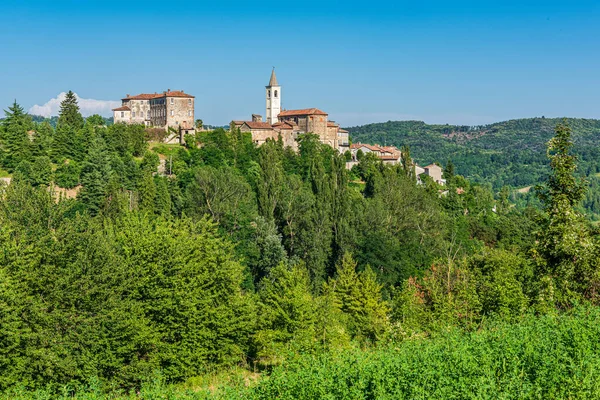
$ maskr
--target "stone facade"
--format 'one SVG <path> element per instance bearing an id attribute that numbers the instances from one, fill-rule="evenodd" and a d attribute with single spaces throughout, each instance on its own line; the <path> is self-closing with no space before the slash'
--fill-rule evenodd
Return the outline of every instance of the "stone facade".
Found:
<path id="1" fill-rule="evenodd" d="M 254 143 L 261 144 L 269 137 L 275 139 L 281 138 L 285 146 L 297 150 L 298 146 L 297 141 L 298 135 L 304 133 L 312 133 L 318 135 L 321 142 L 341 151 L 346 151 L 349 145 L 348 132 L 341 129 L 339 125 L 332 121 L 328 121 L 328 114 L 316 108 L 289 110 L 281 109 L 281 87 L 278 83 L 273 69 L 269 83 L 266 87 L 266 122 L 262 123 L 262 117 L 255 114 L 252 115 L 252 121 L 233 121 L 233 126 L 245 132 L 251 132 Z M 260 126 L 256 123 L 265 124 Z M 267 126 L 271 127 L 270 131 Z"/>
<path id="2" fill-rule="evenodd" d="M 118 108 L 113 109 L 115 123 L 139 124 L 143 124 L 149 127 L 154 127 L 166 129 L 172 128 L 183 134 L 194 132 L 194 96 L 184 93 L 184 91 L 171 91 L 170 89 L 162 93 L 146 94 L 141 94 L 134 96 L 127 95 L 122 101 L 122 106 Z"/>
<path id="3" fill-rule="evenodd" d="M 401 163 L 401 152 L 396 147 L 392 146 L 383 146 L 360 143 L 355 143 L 350 146 L 350 149 L 353 161 L 358 161 L 358 151 L 360 151 L 364 154 L 371 153 L 378 157 L 384 164 L 388 164 L 395 165 Z"/>

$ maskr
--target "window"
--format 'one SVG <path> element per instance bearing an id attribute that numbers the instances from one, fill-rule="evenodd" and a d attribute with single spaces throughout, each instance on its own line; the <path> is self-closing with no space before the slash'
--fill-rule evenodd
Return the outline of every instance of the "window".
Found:
<path id="1" fill-rule="evenodd" d="M 191 106 L 192 104 L 192 100 L 190 99 L 188 99 L 188 105 Z"/>
<path id="2" fill-rule="evenodd" d="M 174 103 L 174 98 L 170 98 L 170 104 L 173 105 Z"/>
<path id="3" fill-rule="evenodd" d="M 132 112 L 132 117 L 135 118 L 135 111 Z"/>
<path id="4" fill-rule="evenodd" d="M 174 114 L 174 112 L 172 109 L 171 111 L 171 115 L 173 118 Z"/>
<path id="5" fill-rule="evenodd" d="M 122 110 L 121 114 L 121 118 L 124 118 L 124 113 Z"/>
<path id="6" fill-rule="evenodd" d="M 272 91 L 268 90 L 268 98 L 272 97 L 271 96 L 271 92 Z"/>
<path id="7" fill-rule="evenodd" d="M 151 116 L 150 113 L 151 115 L 150 111 L 147 111 L 147 119 L 150 119 Z"/>
<path id="8" fill-rule="evenodd" d="M 274 92 L 274 97 L 277 98 L 278 96 L 278 92 L 276 89 Z"/>
<path id="9" fill-rule="evenodd" d="M 192 110 L 188 111 L 188 116 L 192 116 L 192 111 L 190 111 Z"/>

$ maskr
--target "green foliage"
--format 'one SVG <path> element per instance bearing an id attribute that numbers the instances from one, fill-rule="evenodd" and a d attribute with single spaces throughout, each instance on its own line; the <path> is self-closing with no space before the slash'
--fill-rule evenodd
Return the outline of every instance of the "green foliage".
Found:
<path id="1" fill-rule="evenodd" d="M 356 272 L 356 263 L 349 254 L 345 254 L 338 268 L 336 277 L 326 285 L 325 292 L 331 291 L 339 309 L 348 317 L 348 328 L 351 336 L 362 342 L 365 341 L 373 343 L 382 338 L 388 327 L 388 305 L 381 297 L 381 285 L 377 283 L 375 273 L 369 268 L 359 273 Z"/>
<path id="2" fill-rule="evenodd" d="M 21 161 L 28 161 L 31 153 L 31 144 L 28 137 L 28 132 L 33 126 L 31 119 L 24 111 L 24 110 L 16 101 L 5 111 L 5 118 L 2 122 L 0 133 L 0 141 L 2 153 L 2 164 L 7 170 L 12 172 Z"/>
<path id="3" fill-rule="evenodd" d="M 58 120 L 57 125 L 58 130 L 65 128 L 73 130 L 77 130 L 82 128 L 84 124 L 84 120 L 81 114 L 75 94 L 71 91 L 66 93 L 65 99 L 61 103 L 60 107 Z"/>
<path id="4" fill-rule="evenodd" d="M 55 172 L 55 183 L 60 187 L 64 188 L 69 189 L 73 188 L 79 184 L 80 169 L 77 163 L 73 161 L 69 161 L 63 163 L 59 165 Z"/>
<path id="5" fill-rule="evenodd" d="M 288 398 L 386 398 L 409 399 L 417 398 L 444 399 L 516 398 L 525 399 L 550 398 L 566 398 L 581 399 L 594 398 L 600 395 L 599 376 L 600 361 L 598 344 L 599 328 L 594 321 L 600 316 L 597 309 L 582 308 L 569 315 L 561 317 L 548 316 L 539 318 L 532 317 L 516 325 L 491 323 L 479 333 L 466 333 L 456 330 L 434 340 L 416 340 L 371 351 L 355 351 L 299 357 L 278 368 L 252 388 L 223 391 L 222 397 L 241 397 L 253 399 Z"/>
<path id="6" fill-rule="evenodd" d="M 481 126 L 429 125 L 419 121 L 392 121 L 348 128 L 353 141 L 368 143 L 385 143 L 399 147 L 406 145 L 411 147 L 411 155 L 419 165 L 426 165 L 436 161 L 451 160 L 455 167 L 455 173 L 468 177 L 472 181 L 478 183 L 490 182 L 496 191 L 505 185 L 518 188 L 539 184 L 544 180 L 549 171 L 544 154 L 545 144 L 553 136 L 555 126 L 563 121 L 558 118 L 531 118 L 513 120 Z M 574 149 L 580 156 L 580 169 L 584 175 L 592 175 L 599 171 L 598 160 L 600 156 L 600 151 L 596 145 L 600 136 L 600 120 L 582 119 L 571 119 L 566 120 L 574 131 Z"/>
<path id="7" fill-rule="evenodd" d="M 598 302 L 598 229 L 588 225 L 579 212 L 584 188 L 576 177 L 567 130 L 561 127 L 550 151 L 552 176 L 543 203 L 534 201 L 534 193 L 515 195 L 508 186 L 475 182 L 460 175 L 462 164 L 446 162 L 447 186 L 415 177 L 411 149 L 404 147 L 402 165 L 385 165 L 372 154 L 363 155 L 351 172 L 346 170 L 346 159 L 311 134 L 300 135 L 298 153 L 273 140 L 257 148 L 250 135 L 236 129 L 204 131 L 188 138 L 188 147 L 156 144 L 148 151 L 148 133 L 142 125 L 105 125 L 96 117 L 79 124 L 70 102 L 58 128 L 37 119 L 35 124 L 14 104 L 0 131 L 1 166 L 14 172 L 12 184 L 0 186 L 0 388 L 17 397 L 33 393 L 68 396 L 81 387 L 96 396 L 134 388 L 147 397 L 188 396 L 173 384 L 207 381 L 234 366 L 237 371 L 253 368 L 263 375 L 256 387 L 245 388 L 244 378 L 231 378 L 223 397 L 275 396 L 271 384 L 284 385 L 279 371 L 316 360 L 352 362 L 324 375 L 341 379 L 333 392 L 325 379 L 320 392 L 290 390 L 291 396 L 348 398 L 398 394 L 447 393 L 458 382 L 468 382 L 474 363 L 464 370 L 456 359 L 473 357 L 470 352 L 443 353 L 456 367 L 418 358 L 421 351 L 431 357 L 454 336 L 460 343 L 513 326 L 533 321 L 531 311 L 565 318 L 564 309 L 586 299 Z M 363 371 L 362 356 L 392 353 L 399 364 L 374 364 L 394 378 L 387 385 L 352 375 L 357 383 L 348 390 L 343 371 Z M 563 392 L 535 380 L 531 387 L 538 398 Z M 496 348 L 474 346 L 487 369 Z M 511 396 L 503 379 L 487 397 Z M 398 374 L 404 364 L 430 381 Z M 71 189 L 68 199 L 52 190 L 53 184 Z M 188 395 L 201 398 L 222 393 L 201 390 Z M 414 360 L 430 366 L 421 370 L 411 367 Z M 168 168 L 159 168 L 161 158 L 168 161 Z M 7 135 L 7 127 L 15 127 L 15 136 Z M 593 193 L 583 199 L 593 205 Z M 398 378 L 407 392 L 397 389 Z"/>
<path id="8" fill-rule="evenodd" d="M 570 291 L 574 290 L 582 294 L 588 286 L 591 280 L 596 278 L 598 263 L 596 253 L 596 247 L 593 241 L 588 227 L 582 215 L 577 211 L 576 206 L 584 199 L 586 187 L 585 182 L 579 182 L 575 175 L 576 167 L 576 158 L 570 153 L 573 145 L 571 137 L 571 128 L 565 124 L 559 124 L 556 128 L 556 135 L 548 143 L 548 155 L 552 172 L 547 181 L 546 185 L 538 190 L 538 194 L 543 203 L 547 215 L 536 251 L 539 272 L 550 276 L 555 280 L 559 294 L 558 301 L 565 303 L 568 299 L 560 298 L 564 295 L 571 297 Z"/>
<path id="9" fill-rule="evenodd" d="M 311 292 L 311 284 L 308 272 L 302 264 L 296 264 L 293 268 L 281 263 L 270 270 L 269 274 L 261 282 L 258 294 L 259 298 L 258 307 L 258 323 L 257 330 L 254 336 L 255 356 L 258 364 L 266 366 L 280 363 L 286 353 L 293 351 L 306 351 L 315 349 L 318 343 L 316 334 L 317 318 L 317 308 Z"/>
<path id="10" fill-rule="evenodd" d="M 37 186 L 48 186 L 52 180 L 52 166 L 50 158 L 47 156 L 40 156 L 35 158 L 32 167 L 32 171 L 31 179 L 32 185 Z"/>

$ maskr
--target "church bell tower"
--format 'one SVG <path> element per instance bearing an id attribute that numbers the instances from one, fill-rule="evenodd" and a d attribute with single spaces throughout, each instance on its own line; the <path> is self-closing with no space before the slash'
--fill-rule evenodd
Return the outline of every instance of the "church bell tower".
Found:
<path id="1" fill-rule="evenodd" d="M 270 124 L 274 124 L 278 122 L 278 116 L 281 111 L 281 86 L 279 86 L 275 73 L 274 68 L 273 68 L 269 83 L 266 87 L 266 122 Z"/>

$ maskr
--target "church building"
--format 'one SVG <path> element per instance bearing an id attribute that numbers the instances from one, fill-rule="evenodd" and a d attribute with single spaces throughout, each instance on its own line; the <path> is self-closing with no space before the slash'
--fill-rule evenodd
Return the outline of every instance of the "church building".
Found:
<path id="1" fill-rule="evenodd" d="M 321 142 L 343 152 L 349 149 L 348 132 L 342 129 L 334 121 L 329 121 L 327 113 L 316 108 L 312 108 L 293 110 L 282 110 L 281 106 L 282 92 L 273 68 L 269 82 L 266 88 L 266 121 L 262 122 L 262 116 L 253 114 L 252 121 L 233 121 L 233 125 L 245 132 L 250 132 L 255 143 L 261 145 L 268 139 L 276 140 L 281 137 L 285 145 L 297 150 L 298 145 L 296 140 L 299 134 L 306 133 L 313 133 L 319 136 Z"/>

